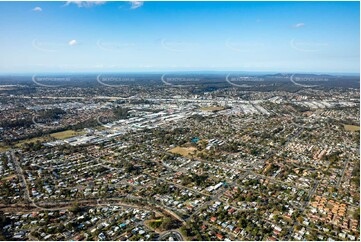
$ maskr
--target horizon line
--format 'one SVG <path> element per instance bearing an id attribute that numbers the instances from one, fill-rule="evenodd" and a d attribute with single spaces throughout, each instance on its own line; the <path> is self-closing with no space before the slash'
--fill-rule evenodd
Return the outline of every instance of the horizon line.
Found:
<path id="1" fill-rule="evenodd" d="M 94 71 L 53 71 L 45 72 L 47 71 L 39 72 L 27 72 L 29 71 L 23 72 L 0 72 L 0 76 L 11 75 L 45 75 L 43 74 L 53 75 L 64 74 L 68 75 L 75 74 L 73 75 L 86 74 L 144 74 L 159 74 L 182 73 L 217 73 L 221 74 L 228 73 L 246 73 L 250 74 L 253 73 L 258 74 L 256 73 L 263 74 L 302 74 L 335 75 L 356 75 L 360 76 L 360 72 L 337 72 L 315 71 L 249 71 L 241 70 L 243 71 L 235 70 L 228 70 L 230 71 L 222 70 L 178 70 L 180 71 L 174 70 L 165 70 L 163 71 L 159 70 L 151 71 L 104 71 L 100 72 Z"/>

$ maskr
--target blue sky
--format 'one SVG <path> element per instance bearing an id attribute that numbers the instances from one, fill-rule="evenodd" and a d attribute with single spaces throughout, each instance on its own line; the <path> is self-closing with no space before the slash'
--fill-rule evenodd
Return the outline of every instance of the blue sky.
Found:
<path id="1" fill-rule="evenodd" d="M 360 49 L 359 2 L 92 2 L 0 2 L 0 73 L 47 72 L 106 72 L 194 70 L 296 72 L 322 72 L 359 73 L 360 59 Z"/>

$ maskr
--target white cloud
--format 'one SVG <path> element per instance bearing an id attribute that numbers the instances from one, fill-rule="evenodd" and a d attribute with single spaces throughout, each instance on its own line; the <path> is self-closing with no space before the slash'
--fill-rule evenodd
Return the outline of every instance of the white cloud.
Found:
<path id="1" fill-rule="evenodd" d="M 305 24 L 303 23 L 298 23 L 294 25 L 293 24 L 293 28 L 300 28 L 305 26 Z"/>
<path id="2" fill-rule="evenodd" d="M 42 10 L 42 8 L 40 7 L 36 7 L 32 9 L 32 11 L 39 12 L 43 11 Z"/>
<path id="3" fill-rule="evenodd" d="M 77 40 L 73 39 L 75 40 L 70 40 L 68 43 L 69 46 L 74 46 L 78 44 Z"/>
<path id="4" fill-rule="evenodd" d="M 130 1 L 131 6 L 130 9 L 136 9 L 142 7 L 144 3 L 143 1 Z"/>
<path id="5" fill-rule="evenodd" d="M 69 6 L 70 4 L 74 4 L 78 6 L 80 8 L 84 7 L 87 8 L 95 6 L 102 5 L 106 3 L 106 1 L 67 1 L 64 6 Z"/>

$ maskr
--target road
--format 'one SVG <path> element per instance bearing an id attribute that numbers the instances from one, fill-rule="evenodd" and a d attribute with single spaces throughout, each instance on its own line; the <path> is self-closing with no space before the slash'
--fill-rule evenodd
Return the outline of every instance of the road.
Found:
<path id="1" fill-rule="evenodd" d="M 176 230 L 169 230 L 171 231 L 167 231 L 163 233 L 159 236 L 158 240 L 163 241 L 165 241 L 167 237 L 172 237 L 177 241 L 184 241 L 183 237 L 180 232 L 179 232 Z"/>
<path id="2" fill-rule="evenodd" d="M 341 176 L 337 183 L 336 188 L 339 189 L 341 182 L 345 172 L 346 168 L 348 164 L 349 160 L 347 160 L 342 171 Z"/>

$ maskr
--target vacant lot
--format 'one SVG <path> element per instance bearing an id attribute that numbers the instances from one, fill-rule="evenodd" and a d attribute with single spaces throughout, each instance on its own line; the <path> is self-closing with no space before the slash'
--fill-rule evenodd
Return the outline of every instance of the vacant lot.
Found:
<path id="1" fill-rule="evenodd" d="M 205 111 L 219 111 L 224 109 L 224 107 L 220 107 L 215 106 L 211 107 L 201 107 L 200 110 Z"/>
<path id="2" fill-rule="evenodd" d="M 184 156 L 190 157 L 190 156 L 191 153 L 195 153 L 197 149 L 194 147 L 176 147 L 172 149 L 171 148 L 170 152 L 176 154 L 178 154 Z"/>
<path id="3" fill-rule="evenodd" d="M 351 125 L 344 125 L 345 130 L 350 131 L 359 131 L 360 129 L 360 127 L 359 126 Z"/>
<path id="4" fill-rule="evenodd" d="M 49 135 L 52 137 L 58 139 L 65 139 L 76 136 L 84 134 L 84 132 L 80 131 L 67 130 L 65 131 L 59 132 L 51 134 Z"/>

